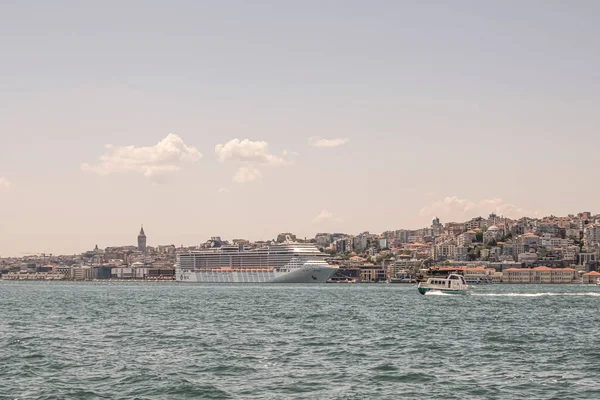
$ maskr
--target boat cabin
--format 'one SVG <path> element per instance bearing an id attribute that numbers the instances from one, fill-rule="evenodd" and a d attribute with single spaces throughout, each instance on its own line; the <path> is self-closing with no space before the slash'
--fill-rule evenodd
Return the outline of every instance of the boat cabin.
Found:
<path id="1" fill-rule="evenodd" d="M 447 278 L 441 279 L 443 278 L 429 278 L 427 282 L 428 285 L 434 285 L 443 287 L 448 288 L 462 287 L 467 285 L 465 280 L 462 275 L 454 274 L 450 274 Z"/>
<path id="2" fill-rule="evenodd" d="M 419 293 L 424 294 L 429 291 L 438 291 L 456 294 L 465 294 L 469 287 L 468 287 L 463 276 L 458 274 L 450 274 L 446 279 L 433 277 L 428 279 L 426 283 L 419 283 L 418 288 Z"/>

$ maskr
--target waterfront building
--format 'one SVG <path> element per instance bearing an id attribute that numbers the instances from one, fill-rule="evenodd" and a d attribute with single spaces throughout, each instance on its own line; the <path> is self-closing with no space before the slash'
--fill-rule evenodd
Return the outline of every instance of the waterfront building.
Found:
<path id="1" fill-rule="evenodd" d="M 7 280 L 63 280 L 67 278 L 65 275 L 54 272 L 39 272 L 29 273 L 26 271 L 20 271 L 16 272 L 9 272 L 2 275 L 2 279 Z"/>
<path id="2" fill-rule="evenodd" d="M 494 268 L 492 268 L 481 266 L 477 266 L 475 267 L 459 267 L 458 270 L 461 271 L 467 283 L 479 281 L 484 282 L 492 282 L 494 275 L 496 272 Z"/>
<path id="3" fill-rule="evenodd" d="M 92 267 L 88 266 L 81 266 L 79 267 L 73 267 L 71 270 L 71 279 L 76 280 L 89 280 L 94 278 L 93 273 L 94 271 Z"/>
<path id="4" fill-rule="evenodd" d="M 508 283 L 512 284 L 521 283 L 531 283 L 531 274 L 529 269 L 513 268 L 509 268 L 503 272 L 503 283 Z"/>
<path id="5" fill-rule="evenodd" d="M 135 276 L 135 272 L 134 268 L 128 267 L 114 267 L 112 268 L 111 269 L 111 278 L 122 279 L 133 279 Z"/>
<path id="6" fill-rule="evenodd" d="M 600 277 L 600 272 L 594 271 L 586 273 L 582 275 L 582 283 L 585 284 L 595 284 Z"/>
<path id="7" fill-rule="evenodd" d="M 501 272 L 495 272 L 492 277 L 492 283 L 496 284 L 501 283 L 502 283 L 503 275 L 503 273 Z"/>
<path id="8" fill-rule="evenodd" d="M 516 283 L 559 284 L 564 284 L 576 282 L 577 274 L 576 269 L 570 268 L 551 268 L 544 266 L 540 266 L 532 269 L 526 268 L 511 268 L 504 271 L 503 278 L 503 283 Z"/>
<path id="9" fill-rule="evenodd" d="M 151 280 L 175 280 L 175 268 L 153 268 L 148 268 L 146 279 Z"/>
<path id="10" fill-rule="evenodd" d="M 131 265 L 131 267 L 115 267 L 111 268 L 111 278 L 122 279 L 146 279 L 149 274 L 150 268 L 145 264 L 140 262 L 136 262 Z"/>
<path id="11" fill-rule="evenodd" d="M 71 271 L 72 267 L 70 266 L 58 266 L 55 268 L 55 272 L 63 275 L 70 278 L 71 276 Z"/>
<path id="12" fill-rule="evenodd" d="M 360 282 L 383 282 L 387 280 L 387 273 L 386 269 L 380 267 L 372 266 L 371 267 L 361 268 L 360 271 Z"/>

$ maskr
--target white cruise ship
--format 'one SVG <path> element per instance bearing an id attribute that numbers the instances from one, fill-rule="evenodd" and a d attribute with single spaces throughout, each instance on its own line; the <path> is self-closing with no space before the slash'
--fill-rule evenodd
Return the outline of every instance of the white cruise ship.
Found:
<path id="1" fill-rule="evenodd" d="M 289 242 L 281 244 L 273 244 L 260 248 L 248 250 L 244 250 L 242 246 L 238 247 L 226 246 L 181 253 L 177 255 L 176 270 L 176 280 L 184 282 L 225 283 L 325 283 L 336 272 L 337 268 L 328 264 L 324 259 L 325 254 L 319 251 L 314 245 Z"/>

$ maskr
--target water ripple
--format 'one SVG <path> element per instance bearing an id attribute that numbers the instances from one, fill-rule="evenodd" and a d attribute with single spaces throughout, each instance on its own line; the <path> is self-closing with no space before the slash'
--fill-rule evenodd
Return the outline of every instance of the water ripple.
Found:
<path id="1" fill-rule="evenodd" d="M 477 286 L 471 296 L 420 296 L 411 285 L 200 285 L 125 283 L 0 282 L 0 398 L 39 399 L 170 399 L 193 398 L 303 399 L 428 398 L 435 399 L 600 398 L 600 382 L 594 377 L 600 370 L 600 352 L 594 342 L 600 317 L 594 310 L 600 305 L 600 291 L 591 286 L 575 285 L 537 286 Z"/>

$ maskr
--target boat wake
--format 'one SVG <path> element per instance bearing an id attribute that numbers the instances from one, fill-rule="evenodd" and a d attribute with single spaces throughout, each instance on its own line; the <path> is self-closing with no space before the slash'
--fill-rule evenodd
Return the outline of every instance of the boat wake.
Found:
<path id="1" fill-rule="evenodd" d="M 600 292 L 593 292 L 571 293 L 565 293 L 547 292 L 542 293 L 472 293 L 473 296 L 499 297 L 535 297 L 558 296 L 585 296 L 600 297 Z"/>
<path id="2" fill-rule="evenodd" d="M 429 291 L 424 294 L 427 296 L 452 296 L 452 294 L 443 292 L 441 291 L 436 290 L 432 291 Z"/>

